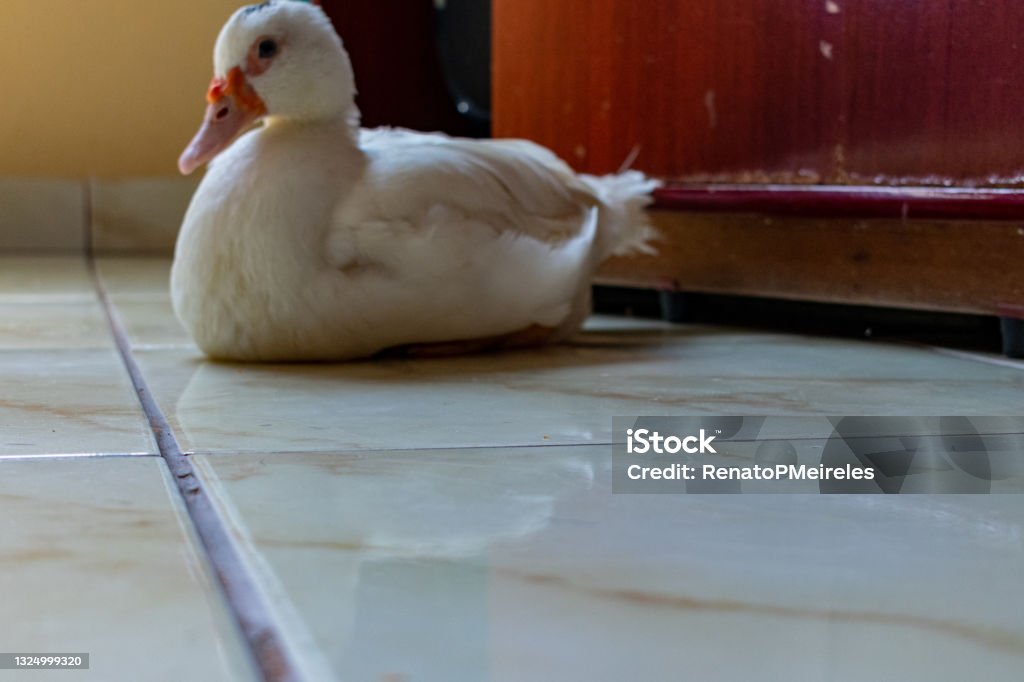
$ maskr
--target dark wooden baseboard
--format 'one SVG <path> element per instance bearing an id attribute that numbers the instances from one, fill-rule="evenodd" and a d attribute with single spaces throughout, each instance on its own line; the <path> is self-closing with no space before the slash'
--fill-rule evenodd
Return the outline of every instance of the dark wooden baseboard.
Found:
<path id="1" fill-rule="evenodd" d="M 599 283 L 674 291 L 689 291 L 1024 317 L 1024 217 L 1018 223 L 1011 215 L 1021 206 L 1019 194 L 977 200 L 974 193 L 928 190 L 917 191 L 832 188 L 828 191 L 788 188 L 782 193 L 733 187 L 717 190 L 705 187 L 691 193 L 661 194 L 651 216 L 662 236 L 657 255 L 613 259 L 600 270 Z M 842 201 L 820 201 L 831 196 Z"/>

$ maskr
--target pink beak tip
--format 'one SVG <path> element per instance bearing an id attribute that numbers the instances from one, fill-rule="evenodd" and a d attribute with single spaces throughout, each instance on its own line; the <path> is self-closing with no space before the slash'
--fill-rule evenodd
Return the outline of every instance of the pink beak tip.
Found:
<path id="1" fill-rule="evenodd" d="M 185 176 L 192 174 L 198 167 L 200 165 L 190 145 L 182 154 L 178 159 L 177 166 L 180 173 Z"/>

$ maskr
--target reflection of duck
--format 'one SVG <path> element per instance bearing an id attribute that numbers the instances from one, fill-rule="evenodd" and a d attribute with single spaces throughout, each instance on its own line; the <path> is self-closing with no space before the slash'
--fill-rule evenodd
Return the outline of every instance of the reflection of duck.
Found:
<path id="1" fill-rule="evenodd" d="M 594 457 L 580 454 L 580 447 L 503 450 L 464 450 L 351 455 L 299 453 L 277 456 L 201 458 L 199 464 L 222 504 L 231 505 L 228 517 L 246 522 L 239 534 L 260 574 L 260 582 L 268 592 L 279 595 L 278 616 L 288 625 L 282 633 L 289 645 L 302 652 L 295 661 L 309 679 L 379 679 L 396 665 L 405 665 L 411 679 L 486 679 L 486 627 L 491 617 L 490 555 L 506 547 L 529 546 L 531 539 L 547 530 L 564 502 L 577 498 L 594 484 Z M 457 647 L 444 657 L 432 643 Z M 429 632 L 418 628 L 429 617 Z"/>
<path id="2" fill-rule="evenodd" d="M 186 174 L 213 160 L 184 220 L 171 277 L 175 310 L 202 349 L 214 357 L 247 360 L 347 359 L 412 345 L 447 352 L 558 341 L 576 330 L 589 311 L 589 284 L 596 265 L 610 255 L 644 247 L 651 232 L 642 210 L 655 183 L 636 172 L 602 178 L 577 175 L 547 150 L 525 141 L 474 141 L 396 130 L 357 131 L 353 79 L 348 57 L 324 12 L 310 3 L 277 0 L 239 10 L 224 27 L 215 48 L 215 79 L 204 124 L 179 161 Z M 259 119 L 264 124 L 233 142 L 236 134 Z"/>

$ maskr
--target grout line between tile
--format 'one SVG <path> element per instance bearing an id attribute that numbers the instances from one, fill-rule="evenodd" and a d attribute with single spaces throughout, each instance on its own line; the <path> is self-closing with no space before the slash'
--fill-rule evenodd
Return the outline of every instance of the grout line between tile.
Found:
<path id="1" fill-rule="evenodd" d="M 351 456 L 412 453 L 417 452 L 450 452 L 500 450 L 525 450 L 536 451 L 555 448 L 589 448 L 610 447 L 616 444 L 611 441 L 597 441 L 584 443 L 517 444 L 435 446 L 423 447 L 376 447 L 361 449 L 344 449 L 278 450 L 190 450 L 186 453 L 191 456 L 209 456 L 214 457 L 244 455 L 280 455 L 285 456 L 319 454 L 325 454 Z"/>
<path id="2" fill-rule="evenodd" d="M 8 461 L 70 460 L 93 459 L 139 459 L 160 457 L 159 455 L 150 453 L 54 453 L 49 454 L 7 455 L 0 455 L 0 463 Z"/>
<path id="3" fill-rule="evenodd" d="M 392 455 L 405 455 L 413 453 L 436 453 L 441 452 L 460 453 L 468 451 L 508 450 L 526 452 L 533 454 L 552 449 L 575 448 L 581 449 L 606 448 L 624 444 L 624 441 L 617 443 L 610 441 L 596 441 L 585 443 L 561 443 L 530 445 L 515 444 L 452 446 L 409 447 L 401 448 L 334 449 L 304 450 L 190 450 L 187 455 L 215 458 L 228 458 L 240 456 L 255 456 L 296 457 L 314 455 L 325 455 L 349 457 Z M 999 438 L 1001 437 L 1024 436 L 1024 431 L 1012 431 L 1006 431 L 975 433 L 974 432 L 895 435 L 890 437 L 960 438 L 978 436 Z M 785 437 L 778 436 L 756 440 L 748 439 L 729 440 L 729 444 L 750 444 L 768 442 L 812 443 L 828 440 L 827 436 Z M 846 440 L 874 439 L 876 436 L 848 436 Z M 1005 419 L 1014 419 L 1019 417 L 1006 416 Z"/>
<path id="4" fill-rule="evenodd" d="M 87 263 L 119 354 L 129 375 L 162 457 L 170 471 L 192 523 L 215 573 L 229 608 L 247 642 L 256 664 L 265 679 L 272 682 L 300 680 L 299 669 L 284 645 L 284 639 L 276 625 L 252 575 L 248 571 L 224 521 L 217 512 L 209 491 L 197 474 L 187 456 L 183 453 L 167 420 L 148 387 L 139 366 L 132 353 L 126 330 L 99 276 L 91 250 L 87 254 Z"/>

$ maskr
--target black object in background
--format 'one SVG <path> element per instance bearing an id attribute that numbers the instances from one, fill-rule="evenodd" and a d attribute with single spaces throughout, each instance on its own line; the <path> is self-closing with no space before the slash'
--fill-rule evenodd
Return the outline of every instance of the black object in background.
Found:
<path id="1" fill-rule="evenodd" d="M 490 0 L 326 0 L 322 0 L 322 6 L 335 25 L 352 59 L 358 91 L 357 100 L 365 127 L 394 126 L 424 131 L 439 131 L 458 136 L 480 137 L 489 133 L 489 123 L 482 118 L 490 114 Z M 468 116 L 459 112 L 458 101 L 465 101 Z"/>
<path id="2" fill-rule="evenodd" d="M 887 308 L 694 293 L 671 293 L 616 287 L 597 286 L 594 290 L 594 312 L 658 319 L 680 323 L 714 324 L 735 327 L 747 327 L 789 333 L 915 342 L 987 352 L 1000 352 L 999 319 L 988 316 L 944 313 Z"/>
<path id="3" fill-rule="evenodd" d="M 449 91 L 458 112 L 469 119 L 476 128 L 478 136 L 489 136 L 491 119 L 491 3 L 487 0 L 435 0 L 436 26 L 436 43 L 443 74 Z"/>

